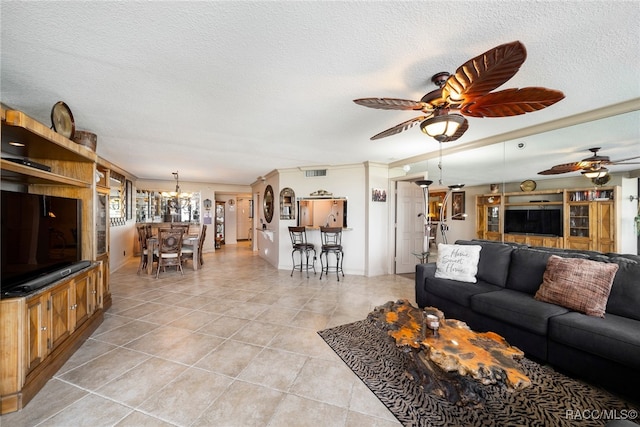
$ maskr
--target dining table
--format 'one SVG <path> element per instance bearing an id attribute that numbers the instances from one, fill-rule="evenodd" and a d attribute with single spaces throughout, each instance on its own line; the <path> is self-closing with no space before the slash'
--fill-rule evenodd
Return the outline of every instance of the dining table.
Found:
<path id="1" fill-rule="evenodd" d="M 189 245 L 193 247 L 193 255 L 192 264 L 194 270 L 198 270 L 199 266 L 199 235 L 185 235 L 183 238 L 183 245 Z M 147 249 L 148 247 L 146 270 L 147 274 L 153 274 L 153 259 L 154 255 L 158 250 L 158 239 L 155 235 L 147 239 Z"/>

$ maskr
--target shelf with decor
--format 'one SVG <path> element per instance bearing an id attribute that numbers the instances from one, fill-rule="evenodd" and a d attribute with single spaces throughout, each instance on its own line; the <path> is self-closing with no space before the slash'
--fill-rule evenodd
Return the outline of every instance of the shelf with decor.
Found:
<path id="1" fill-rule="evenodd" d="M 504 193 L 505 199 L 505 207 L 526 206 L 536 205 L 537 206 L 561 206 L 564 201 L 564 191 L 560 189 L 555 190 L 544 190 L 525 192 L 516 192 Z"/>

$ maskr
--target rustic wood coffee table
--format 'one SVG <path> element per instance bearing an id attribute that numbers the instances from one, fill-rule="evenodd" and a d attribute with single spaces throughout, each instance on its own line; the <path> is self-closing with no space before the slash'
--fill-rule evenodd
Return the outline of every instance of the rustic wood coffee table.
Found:
<path id="1" fill-rule="evenodd" d="M 418 381 L 426 391 L 445 398 L 450 402 L 461 405 L 474 404 L 482 404 L 484 400 L 483 386 L 494 384 L 505 387 L 511 391 L 522 389 L 530 385 L 530 381 L 517 361 L 523 357 L 524 353 L 516 347 L 511 346 L 499 335 L 491 332 L 479 333 L 473 331 L 463 322 L 451 319 L 445 319 L 443 313 L 436 308 L 428 307 L 422 310 L 412 306 L 407 299 L 395 302 L 391 301 L 369 313 L 369 318 L 373 320 L 393 337 L 398 347 L 411 354 L 413 363 L 407 368 L 408 374 Z M 436 319 L 427 315 L 436 316 L 439 327 L 436 332 L 429 328 L 429 322 Z"/>

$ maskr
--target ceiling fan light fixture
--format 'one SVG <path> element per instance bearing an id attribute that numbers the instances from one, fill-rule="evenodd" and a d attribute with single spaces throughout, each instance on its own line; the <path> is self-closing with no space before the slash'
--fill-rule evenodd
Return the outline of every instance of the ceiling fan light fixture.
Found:
<path id="1" fill-rule="evenodd" d="M 422 132 L 440 142 L 445 142 L 455 134 L 460 126 L 464 123 L 465 120 L 463 116 L 458 114 L 448 114 L 445 112 L 436 115 L 422 122 L 420 125 Z"/>
<path id="2" fill-rule="evenodd" d="M 601 168 L 594 170 L 583 171 L 582 174 L 586 177 L 590 179 L 598 178 L 602 178 L 608 175 L 608 169 L 604 167 L 601 167 Z"/>

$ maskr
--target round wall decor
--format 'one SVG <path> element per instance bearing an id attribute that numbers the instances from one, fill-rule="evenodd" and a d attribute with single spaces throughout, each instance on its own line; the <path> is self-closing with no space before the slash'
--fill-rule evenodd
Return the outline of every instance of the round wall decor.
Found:
<path id="1" fill-rule="evenodd" d="M 520 185 L 520 189 L 525 192 L 529 192 L 535 190 L 537 186 L 536 182 L 532 180 L 524 180 Z"/>
<path id="2" fill-rule="evenodd" d="M 273 189 L 271 185 L 267 185 L 265 190 L 263 204 L 264 216 L 267 223 L 271 223 L 273 217 L 274 211 L 274 194 Z"/>
<path id="3" fill-rule="evenodd" d="M 73 116 L 69 107 L 64 102 L 60 101 L 52 107 L 51 116 L 52 124 L 54 131 L 69 139 L 73 139 L 75 132 L 75 124 Z"/>

